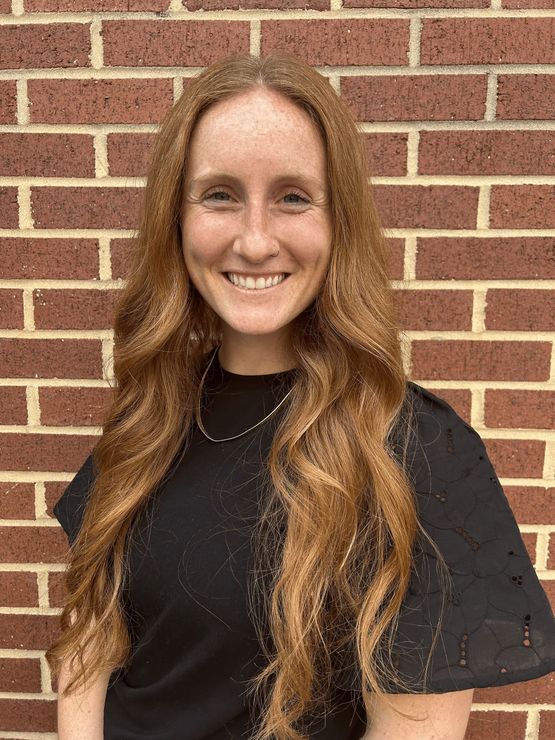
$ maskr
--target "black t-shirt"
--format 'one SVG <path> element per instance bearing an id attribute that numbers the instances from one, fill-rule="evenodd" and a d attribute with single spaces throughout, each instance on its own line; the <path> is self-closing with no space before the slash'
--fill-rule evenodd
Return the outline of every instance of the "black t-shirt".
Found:
<path id="1" fill-rule="evenodd" d="M 253 726 L 245 693 L 247 679 L 259 672 L 264 660 L 247 608 L 247 578 L 252 566 L 251 534 L 261 502 L 261 476 L 281 410 L 243 437 L 224 442 L 210 442 L 195 425 L 190 445 L 177 458 L 168 476 L 137 519 L 129 552 L 129 577 L 124 595 L 132 620 L 133 655 L 126 669 L 113 671 L 107 691 L 104 718 L 105 740 L 201 740 L 248 739 Z M 555 624 L 552 611 L 532 565 L 515 520 L 480 437 L 444 400 L 411 381 L 408 386 L 416 405 L 416 443 L 411 452 L 410 475 L 415 484 L 420 521 L 445 558 L 453 580 L 454 590 L 433 655 L 431 676 L 425 685 L 421 677 L 441 605 L 441 590 L 436 577 L 434 550 L 425 544 L 415 557 L 411 581 L 400 614 L 393 656 L 402 675 L 419 692 L 436 693 L 512 683 L 536 678 L 555 670 Z M 206 378 L 202 420 L 208 434 L 217 439 L 237 435 L 266 417 L 293 382 L 295 371 L 245 377 L 222 369 L 216 355 Z M 335 705 L 324 721 L 309 726 L 313 740 L 357 740 L 365 732 L 364 711 L 359 692 L 360 673 L 347 667 L 337 673 Z M 72 543 L 77 534 L 95 468 L 90 455 L 53 509 Z"/>

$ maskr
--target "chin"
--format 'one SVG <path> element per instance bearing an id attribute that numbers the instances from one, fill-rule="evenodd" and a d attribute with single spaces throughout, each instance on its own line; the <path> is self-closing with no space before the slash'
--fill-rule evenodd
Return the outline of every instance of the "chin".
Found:
<path id="1" fill-rule="evenodd" d="M 288 317 L 286 320 L 277 322 L 273 321 L 270 323 L 262 318 L 258 321 L 254 320 L 247 322 L 239 320 L 235 320 L 232 316 L 226 317 L 225 314 L 220 314 L 225 325 L 231 330 L 239 334 L 252 335 L 252 336 L 274 334 L 281 332 L 294 320 Z"/>
<path id="2" fill-rule="evenodd" d="M 246 327 L 228 324 L 229 328 L 237 334 L 252 336 L 274 335 L 285 329 L 285 325 L 267 327 Z"/>

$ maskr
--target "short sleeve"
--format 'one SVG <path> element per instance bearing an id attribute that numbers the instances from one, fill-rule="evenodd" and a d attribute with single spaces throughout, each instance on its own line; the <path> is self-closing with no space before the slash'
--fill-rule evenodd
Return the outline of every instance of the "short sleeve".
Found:
<path id="1" fill-rule="evenodd" d="M 442 597 L 440 573 L 436 568 L 437 556 L 432 546 L 422 536 L 416 549 L 410 584 L 400 611 L 393 652 L 394 664 L 413 690 L 423 693 L 436 693 L 507 684 L 536 678 L 555 670 L 555 623 L 551 607 L 530 559 L 514 516 L 479 434 L 459 416 L 449 404 L 412 381 L 409 387 L 415 400 L 417 438 L 409 474 L 415 485 L 420 522 L 446 561 L 452 580 L 452 591 L 446 604 L 439 638 L 433 648 L 432 639 L 439 618 Z M 431 659 L 426 681 L 423 669 L 430 653 Z M 389 688 L 390 693 L 401 693 L 405 690 L 394 685 Z"/>
<path id="2" fill-rule="evenodd" d="M 53 513 L 67 534 L 69 544 L 72 545 L 75 540 L 80 529 L 88 495 L 94 481 L 95 471 L 92 452 L 86 459 L 77 473 L 53 508 Z"/>

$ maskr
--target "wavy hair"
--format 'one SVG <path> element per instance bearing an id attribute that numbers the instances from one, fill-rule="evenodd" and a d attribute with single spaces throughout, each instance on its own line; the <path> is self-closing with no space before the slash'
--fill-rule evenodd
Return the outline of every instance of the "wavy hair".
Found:
<path id="1" fill-rule="evenodd" d="M 45 656 L 56 674 L 65 659 L 72 663 L 72 679 L 64 689 L 68 695 L 98 673 L 125 666 L 133 650 L 121 594 L 126 575 L 126 548 L 138 513 L 162 483 L 178 453 L 190 441 L 206 354 L 221 341 L 220 318 L 195 290 L 184 263 L 179 222 L 192 133 L 200 116 L 213 104 L 261 85 L 278 92 L 305 111 L 317 128 L 325 148 L 332 220 L 332 248 L 327 272 L 319 296 L 294 320 L 290 347 L 296 370 L 292 393 L 275 432 L 264 475 L 270 496 L 260 521 L 256 551 L 258 567 L 271 575 L 267 580 L 254 578 L 249 586 L 249 606 L 268 662 L 248 688 L 259 710 L 254 740 L 304 738 L 302 720 L 308 713 L 327 712 L 338 665 L 346 666 L 351 655 L 368 718 L 375 699 L 388 703 L 386 687 L 392 684 L 412 693 L 394 667 L 390 652 L 401 605 L 408 586 L 418 532 L 429 539 L 418 521 L 415 492 L 405 466 L 413 418 L 392 291 L 387 270 L 387 246 L 370 190 L 363 142 L 350 111 L 326 78 L 296 57 L 277 52 L 266 56 L 234 55 L 215 62 L 191 80 L 159 129 L 147 178 L 131 268 L 117 304 L 114 321 L 114 389 L 93 454 L 96 471 L 78 536 L 69 550 L 60 636 Z"/>

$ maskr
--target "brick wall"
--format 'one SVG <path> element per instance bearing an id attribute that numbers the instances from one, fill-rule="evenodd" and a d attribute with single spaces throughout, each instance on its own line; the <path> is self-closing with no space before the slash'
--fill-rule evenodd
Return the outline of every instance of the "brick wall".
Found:
<path id="1" fill-rule="evenodd" d="M 168 107 L 178 98 L 191 75 L 226 53 L 286 49 L 320 69 L 351 106 L 365 133 L 369 170 L 391 245 L 391 266 L 407 341 L 407 358 L 413 379 L 445 397 L 482 435 L 518 521 L 533 562 L 549 596 L 555 603 L 555 143 L 552 115 L 555 103 L 555 0 L 292 0 L 210 0 L 0 0 L 0 738 L 54 738 L 56 693 L 43 653 L 57 630 L 66 536 L 51 515 L 52 505 L 94 444 L 110 371 L 112 306 L 125 274 L 126 250 L 134 228 L 154 132 Z M 476 691 L 467 739 L 546 740 L 555 736 L 554 678 Z"/>

